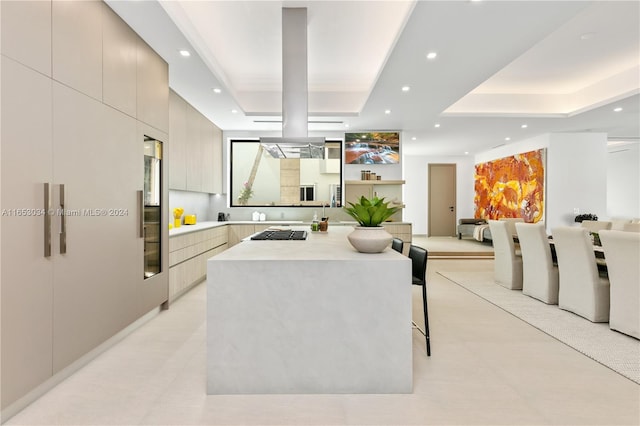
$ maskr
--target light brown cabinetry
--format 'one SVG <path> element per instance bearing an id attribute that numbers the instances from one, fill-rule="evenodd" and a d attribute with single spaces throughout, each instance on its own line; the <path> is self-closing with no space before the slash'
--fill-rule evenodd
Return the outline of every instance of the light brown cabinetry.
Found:
<path id="1" fill-rule="evenodd" d="M 203 170 L 202 179 L 202 192 L 222 194 L 222 130 L 212 124 L 207 131 L 207 138 L 204 142 L 202 151 L 201 166 Z"/>
<path id="2" fill-rule="evenodd" d="M 385 198 L 385 201 L 390 202 L 390 206 L 404 207 L 402 200 L 402 188 L 405 182 L 404 180 L 359 180 L 351 181 L 347 180 L 345 183 L 345 202 L 357 203 L 363 195 L 368 199 L 376 196 L 379 198 Z M 392 216 L 392 220 L 402 221 L 402 212 L 400 211 Z"/>
<path id="3" fill-rule="evenodd" d="M 138 120 L 147 124 L 166 133 L 169 133 L 169 110 L 168 106 L 169 98 L 168 67 L 166 62 L 152 49 L 142 39 L 138 38 L 137 49 L 137 91 L 136 95 L 137 115 Z"/>
<path id="4" fill-rule="evenodd" d="M 136 191 L 141 187 L 143 157 L 136 148 L 137 120 L 63 85 L 53 82 L 53 133 L 55 190 L 59 192 L 64 184 L 64 208 L 70 213 L 65 217 L 56 217 L 53 221 L 66 221 L 66 254 L 54 249 L 53 348 L 53 373 L 57 372 L 113 335 L 144 313 L 136 310 L 137 289 L 135 284 L 139 276 L 143 253 L 138 248 Z M 54 232 L 54 246 L 58 246 L 58 234 Z M 116 166 L 118 170 L 115 174 L 113 168 L 104 165 Z M 108 212 L 102 216 L 103 208 Z"/>
<path id="5" fill-rule="evenodd" d="M 228 225 L 229 231 L 229 248 L 241 242 L 245 238 L 255 233 L 255 224 L 235 224 L 233 225 Z"/>
<path id="6" fill-rule="evenodd" d="M 52 1 L 52 33 L 51 37 L 52 53 L 52 74 L 54 79 L 87 95 L 98 100 L 102 100 L 102 24 L 103 8 L 107 8 L 103 2 L 94 0 L 76 2 L 70 1 Z"/>
<path id="7" fill-rule="evenodd" d="M 0 25 L 2 54 L 13 59 L 18 62 L 47 76 L 51 77 L 51 2 L 43 1 L 0 1 L 1 20 Z"/>
<path id="8" fill-rule="evenodd" d="M 167 64 L 146 46 L 142 63 L 138 54 L 141 41 L 103 2 L 4 2 L 0 2 L 2 26 L 1 87 L 2 156 L 1 161 L 2 248 L 1 255 L 1 395 L 2 411 L 14 412 L 36 393 L 29 394 L 39 386 L 48 387 L 53 376 L 168 299 L 168 232 L 164 226 L 164 273 L 143 281 L 143 240 L 139 237 L 137 191 L 143 188 L 144 163 L 143 146 L 144 134 L 166 142 L 168 103 L 162 96 L 168 89 Z M 45 194 L 50 194 L 50 205 L 45 205 Z M 49 233 L 44 223 L 52 224 Z M 142 88 L 138 80 L 147 80 Z"/>
<path id="9" fill-rule="evenodd" d="M 227 249 L 228 245 L 228 226 L 223 226 L 176 236 L 170 238 L 169 261 L 170 266 L 169 273 L 169 302 L 173 301 L 193 286 L 206 278 L 207 259 Z"/>
<path id="10" fill-rule="evenodd" d="M 385 181 L 363 180 L 350 181 L 348 179 L 345 183 L 345 200 L 349 202 L 358 202 L 361 196 L 369 198 L 376 196 L 380 198 L 385 197 L 386 201 L 392 201 L 397 200 L 394 204 L 398 204 L 402 205 L 402 187 L 406 181 L 402 180 L 389 180 Z"/>
<path id="11" fill-rule="evenodd" d="M 169 117 L 170 121 L 169 142 L 169 161 L 170 165 L 169 172 L 169 188 L 179 190 L 187 190 L 187 102 L 174 92 L 170 90 L 169 105 Z"/>
<path id="12" fill-rule="evenodd" d="M 172 91 L 169 98 L 170 102 L 170 179 L 169 184 L 171 189 L 211 193 L 222 193 L 222 131 L 176 93 Z"/>
<path id="13" fill-rule="evenodd" d="M 239 243 L 244 239 L 254 234 L 255 233 L 260 232 L 270 227 L 272 225 L 256 223 L 258 224 L 239 224 L 227 225 L 229 229 L 229 248 Z"/>
<path id="14" fill-rule="evenodd" d="M 44 184 L 53 180 L 52 123 L 52 83 L 51 79 L 8 58 L 1 57 L 2 95 L 1 100 L 2 122 L 1 133 L 2 147 L 1 166 L 2 221 L 1 256 L 1 357 L 1 386 L 2 408 L 6 407 L 52 375 L 53 262 L 44 255 L 45 220 L 39 209 L 45 209 L 44 199 L 45 195 Z M 21 209 L 31 209 L 32 214 L 21 214 Z"/>
<path id="15" fill-rule="evenodd" d="M 103 102 L 131 116 L 136 118 L 137 55 L 138 43 L 138 35 L 108 7 L 104 7 L 103 32 Z"/>

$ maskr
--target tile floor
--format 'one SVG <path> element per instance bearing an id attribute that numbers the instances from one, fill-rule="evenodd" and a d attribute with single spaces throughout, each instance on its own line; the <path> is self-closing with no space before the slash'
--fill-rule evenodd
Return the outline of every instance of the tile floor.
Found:
<path id="1" fill-rule="evenodd" d="M 640 386 L 630 381 L 436 274 L 437 270 L 459 270 L 478 271 L 492 269 L 492 260 L 456 260 L 429 260 L 429 304 L 433 355 L 427 359 L 422 335 L 414 331 L 414 393 L 404 395 L 277 395 L 209 396 L 205 394 L 205 285 L 198 286 L 156 317 L 8 421 L 7 425 L 159 425 L 214 424 L 271 425 L 347 424 L 450 425 L 640 425 Z M 414 316 L 420 324 L 421 303 L 419 287 L 414 287 Z"/>

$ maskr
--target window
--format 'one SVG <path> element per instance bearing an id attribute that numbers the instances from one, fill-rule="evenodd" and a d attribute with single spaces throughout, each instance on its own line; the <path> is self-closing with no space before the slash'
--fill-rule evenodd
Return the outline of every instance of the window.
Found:
<path id="1" fill-rule="evenodd" d="M 315 186 L 301 186 L 300 189 L 300 201 L 315 201 Z"/>
<path id="2" fill-rule="evenodd" d="M 299 207 L 329 205 L 339 207 L 341 203 L 339 188 L 342 180 L 342 140 L 327 140 L 313 156 L 303 155 L 303 150 L 298 151 L 300 155 L 292 155 L 282 147 L 283 156 L 273 155 L 270 145 L 254 139 L 231 139 L 229 153 L 229 179 L 230 183 L 229 198 L 230 207 L 254 206 L 252 207 L 285 206 Z"/>

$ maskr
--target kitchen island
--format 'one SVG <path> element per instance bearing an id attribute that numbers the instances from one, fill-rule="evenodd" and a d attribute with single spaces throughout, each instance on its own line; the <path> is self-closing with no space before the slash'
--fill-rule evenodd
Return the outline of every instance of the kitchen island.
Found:
<path id="1" fill-rule="evenodd" d="M 209 259 L 207 265 L 207 393 L 212 394 L 323 393 L 410 393 L 412 388 L 411 289 L 411 264 L 408 258 L 390 249 L 380 254 L 362 254 L 352 248 L 347 239 L 352 227 L 330 227 L 327 233 L 309 232 L 306 241 L 245 241 Z M 291 228 L 308 230 L 309 227 Z"/>

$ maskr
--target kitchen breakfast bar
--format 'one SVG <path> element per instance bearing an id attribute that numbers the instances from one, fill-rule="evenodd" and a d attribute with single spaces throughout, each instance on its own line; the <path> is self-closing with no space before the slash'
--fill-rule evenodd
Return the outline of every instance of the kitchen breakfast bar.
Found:
<path id="1" fill-rule="evenodd" d="M 348 243 L 347 236 L 353 229 L 349 226 L 335 226 L 325 233 L 309 232 L 306 240 L 269 241 L 247 240 L 207 260 L 207 394 L 368 393 L 412 393 L 411 264 L 410 259 L 388 248 L 380 254 L 360 254 Z M 293 230 L 309 230 L 309 227 L 292 227 Z"/>

